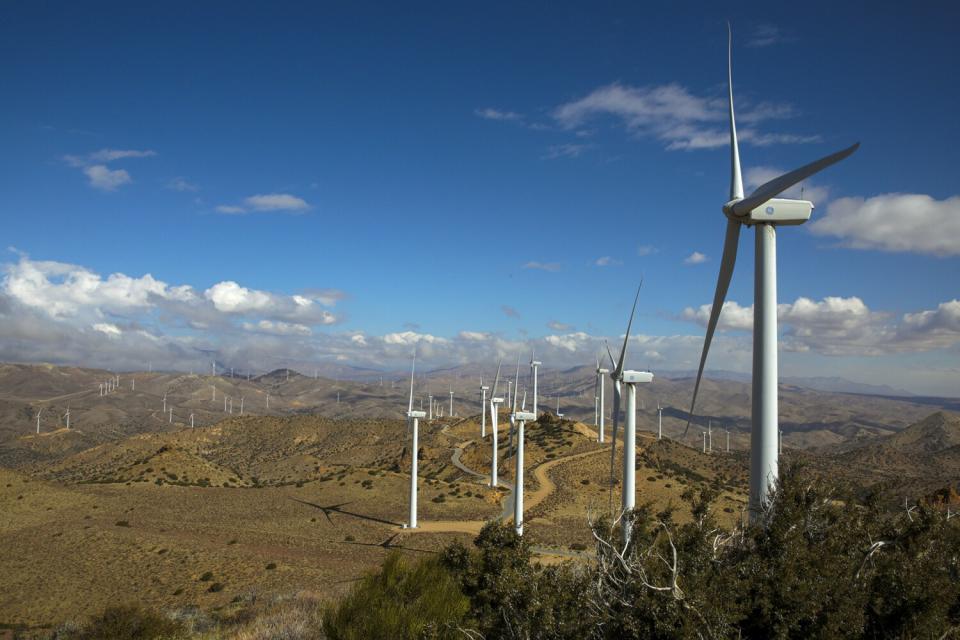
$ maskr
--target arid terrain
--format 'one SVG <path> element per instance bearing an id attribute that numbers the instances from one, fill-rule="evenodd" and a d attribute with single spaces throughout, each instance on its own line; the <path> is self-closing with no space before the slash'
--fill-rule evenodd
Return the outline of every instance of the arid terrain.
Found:
<path id="1" fill-rule="evenodd" d="M 104 371 L 45 366 L 1 365 L 0 372 L 0 543 L 5 551 L 1 561 L 0 624 L 44 627 L 83 616 L 113 602 L 136 601 L 159 607 L 221 607 L 247 592 L 278 593 L 306 590 L 332 599 L 396 548 L 412 554 L 432 554 L 455 538 L 468 543 L 486 520 L 512 517 L 511 489 L 515 478 L 508 416 L 500 414 L 500 487 L 489 488 L 491 438 L 481 438 L 478 393 L 462 379 L 418 379 L 416 396 L 454 386 L 456 417 L 422 421 L 420 431 L 420 529 L 406 530 L 410 459 L 409 430 L 401 416 L 407 391 L 400 382 L 342 382 L 280 371 L 255 379 L 157 373 L 121 373 L 119 389 L 102 397 L 97 386 L 111 375 Z M 786 461 L 799 460 L 867 489 L 880 483 L 912 501 L 957 483 L 960 473 L 960 419 L 947 400 L 898 399 L 782 387 L 781 406 Z M 575 559 L 592 550 L 589 522 L 619 503 L 621 447 L 614 453 L 615 481 L 611 484 L 610 420 L 605 444 L 598 443 L 593 418 L 593 372 L 584 367 L 557 381 L 564 420 L 548 412 L 526 427 L 525 532 L 544 563 Z M 701 404 L 713 425 L 713 451 L 703 453 L 700 427 L 694 426 L 686 443 L 677 442 L 687 418 L 681 409 L 690 380 L 659 379 L 638 394 L 637 500 L 658 510 L 681 505 L 688 489 L 712 488 L 718 492 L 718 516 L 726 527 L 738 522 L 747 497 L 749 388 L 741 382 L 709 380 Z M 663 441 L 656 438 L 656 402 L 665 405 Z M 223 397 L 233 398 L 233 413 L 223 411 Z M 41 430 L 36 434 L 36 412 L 42 407 Z M 72 418 L 69 431 L 63 417 L 69 405 Z M 540 410 L 556 406 L 544 398 Z"/>

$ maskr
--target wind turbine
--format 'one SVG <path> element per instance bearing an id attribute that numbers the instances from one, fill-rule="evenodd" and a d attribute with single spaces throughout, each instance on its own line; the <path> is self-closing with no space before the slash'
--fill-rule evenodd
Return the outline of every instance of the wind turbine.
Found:
<path id="1" fill-rule="evenodd" d="M 662 440 L 662 408 L 658 401 L 658 409 L 657 407 L 658 415 L 658 440 Z"/>
<path id="2" fill-rule="evenodd" d="M 809 201 L 780 198 L 776 196 L 822 170 L 848 157 L 860 147 L 858 143 L 775 178 L 759 186 L 749 196 L 744 197 L 732 92 L 732 34 L 728 27 L 728 85 L 731 163 L 730 200 L 721 207 L 727 219 L 726 233 L 716 288 L 706 333 L 684 439 L 689 429 L 708 352 L 727 293 L 734 268 L 740 232 L 742 225 L 755 226 L 755 251 L 751 454 L 750 481 L 750 510 L 752 518 L 757 518 L 778 478 L 778 397 L 776 261 L 776 227 L 802 224 L 809 219 L 814 205 Z"/>
<path id="3" fill-rule="evenodd" d="M 612 493 L 617 431 L 619 423 L 619 413 L 622 391 L 622 385 L 626 384 L 626 421 L 623 450 L 623 475 L 621 505 L 621 512 L 626 513 L 635 509 L 636 407 L 636 385 L 642 383 L 651 383 L 654 376 L 649 372 L 623 369 L 632 324 L 642 284 L 641 279 L 635 298 L 618 360 L 615 362 L 607 344 L 607 351 L 613 368 L 610 375 L 614 385 L 614 406 L 610 472 L 611 478 L 611 498 Z M 623 527 L 624 540 L 628 539 L 630 526 L 626 521 Z"/>
<path id="4" fill-rule="evenodd" d="M 515 411 L 511 416 L 511 421 L 517 425 L 517 445 L 515 459 L 514 510 L 514 527 L 517 535 L 523 535 L 524 462 L 524 433 L 526 421 L 535 421 L 537 417 L 535 413 L 525 411 L 525 397 L 523 405 L 520 411 Z"/>
<path id="5" fill-rule="evenodd" d="M 597 424 L 598 428 L 598 442 L 604 443 L 605 403 L 605 382 L 604 375 L 611 371 L 600 366 L 599 358 L 596 359 L 596 371 L 595 396 L 599 387 L 598 406 L 597 414 L 598 416 Z"/>
<path id="6" fill-rule="evenodd" d="M 37 422 L 36 427 L 36 433 L 39 434 L 40 432 L 40 418 L 43 410 L 42 406 L 38 412 L 36 418 Z"/>
<path id="7" fill-rule="evenodd" d="M 498 447 L 498 406 L 503 403 L 504 399 L 496 395 L 499 380 L 502 360 L 498 364 L 494 385 L 491 391 L 490 408 L 491 413 L 492 447 L 491 478 L 490 486 L 495 488 L 498 483 L 497 473 L 498 471 L 497 465 Z"/>
<path id="8" fill-rule="evenodd" d="M 452 389 L 452 384 L 449 392 L 450 400 L 450 407 L 449 414 L 450 418 L 453 418 L 454 414 L 453 399 L 454 401 L 454 392 Z"/>
<path id="9" fill-rule="evenodd" d="M 428 408 L 429 410 L 428 419 L 432 421 L 433 419 L 433 398 L 432 394 L 428 394 Z"/>
<path id="10" fill-rule="evenodd" d="M 560 412 L 560 396 L 558 392 L 557 397 L 557 409 L 556 414 L 557 418 L 562 419 L 564 416 L 564 414 Z"/>
<path id="11" fill-rule="evenodd" d="M 66 429 L 69 430 L 70 428 L 70 409 L 68 404 L 67 410 L 64 416 L 66 420 Z"/>
<path id="12" fill-rule="evenodd" d="M 508 456 L 513 455 L 514 449 L 514 438 L 516 423 L 514 415 L 517 411 L 517 401 L 519 390 L 520 356 L 518 354 L 516 374 L 516 379 L 512 387 L 512 398 L 510 418 L 510 428 L 508 436 Z"/>
<path id="13" fill-rule="evenodd" d="M 413 395 L 415 364 L 415 353 L 412 362 L 411 373 L 410 392 L 407 412 L 408 424 L 411 428 L 412 432 L 411 463 L 411 477 L 410 492 L 409 513 L 408 524 L 403 528 L 417 528 L 417 493 L 418 471 L 418 422 L 420 418 L 424 418 L 426 414 L 422 411 L 413 411 Z"/>

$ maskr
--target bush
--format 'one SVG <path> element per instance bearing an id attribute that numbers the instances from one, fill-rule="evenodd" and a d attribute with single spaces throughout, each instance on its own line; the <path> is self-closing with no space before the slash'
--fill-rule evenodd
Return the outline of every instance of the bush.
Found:
<path id="1" fill-rule="evenodd" d="M 369 638 L 416 639 L 427 637 L 437 639 L 462 637 L 455 629 L 469 609 L 469 603 L 457 586 L 456 581 L 438 560 L 433 558 L 411 563 L 396 551 L 387 557 L 381 570 L 364 578 L 342 601 L 327 608 L 323 617 L 323 630 L 331 640 L 365 640 Z"/>
<path id="2" fill-rule="evenodd" d="M 122 605 L 108 608 L 78 629 L 71 630 L 61 629 L 56 636 L 65 640 L 143 640 L 176 638 L 182 634 L 184 630 L 179 624 L 154 612 L 143 609 L 137 605 Z"/>

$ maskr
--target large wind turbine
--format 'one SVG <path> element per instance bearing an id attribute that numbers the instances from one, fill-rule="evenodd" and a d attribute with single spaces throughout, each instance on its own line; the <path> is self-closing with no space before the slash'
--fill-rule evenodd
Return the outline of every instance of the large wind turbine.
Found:
<path id="1" fill-rule="evenodd" d="M 481 394 L 481 410 L 482 414 L 481 423 L 481 438 L 486 438 L 486 393 L 489 389 L 488 385 L 484 387 L 481 376 L 480 382 L 481 384 L 480 388 Z"/>
<path id="2" fill-rule="evenodd" d="M 418 473 L 418 421 L 426 415 L 422 410 L 418 411 L 413 411 L 413 396 L 415 365 L 415 355 L 414 353 L 411 370 L 411 377 L 407 416 L 409 425 L 412 433 L 410 498 L 409 505 L 409 517 L 406 528 L 417 528 L 417 495 Z"/>
<path id="3" fill-rule="evenodd" d="M 523 405 L 520 411 L 514 411 L 511 416 L 511 421 L 517 425 L 517 445 L 515 459 L 514 510 L 514 528 L 518 536 L 523 534 L 524 461 L 524 434 L 526 422 L 536 420 L 537 416 L 532 412 L 525 411 L 525 397 Z"/>
<path id="4" fill-rule="evenodd" d="M 757 517 L 778 477 L 778 397 L 776 261 L 776 226 L 800 225 L 809 219 L 814 205 L 809 201 L 780 198 L 776 196 L 829 166 L 846 158 L 858 149 L 858 143 L 773 179 L 756 188 L 749 196 L 744 197 L 733 101 L 732 80 L 732 32 L 728 36 L 728 85 L 731 162 L 730 200 L 721 207 L 728 221 L 716 289 L 710 314 L 684 438 L 688 432 L 709 349 L 730 283 L 736 258 L 740 232 L 742 225 L 755 226 L 755 254 L 751 458 L 750 479 L 750 510 L 753 518 Z"/>
<path id="5" fill-rule="evenodd" d="M 538 403 L 537 401 L 538 395 L 538 369 L 543 363 L 535 359 L 535 354 L 532 350 L 530 365 L 532 371 L 533 383 L 532 414 L 533 413 L 535 417 L 538 413 L 537 407 Z"/>
<path id="6" fill-rule="evenodd" d="M 626 384 L 626 420 L 623 450 L 623 465 L 621 507 L 623 513 L 631 511 L 635 508 L 636 408 L 636 384 L 653 382 L 653 374 L 645 371 L 625 370 L 624 365 L 631 328 L 642 283 L 642 279 L 635 298 L 618 360 L 615 362 L 607 345 L 607 350 L 612 368 L 610 375 L 614 385 L 614 405 L 610 473 L 611 489 L 612 493 L 616 445 L 622 390 L 622 385 Z M 625 522 L 623 528 L 625 538 L 629 534 L 629 523 Z"/>

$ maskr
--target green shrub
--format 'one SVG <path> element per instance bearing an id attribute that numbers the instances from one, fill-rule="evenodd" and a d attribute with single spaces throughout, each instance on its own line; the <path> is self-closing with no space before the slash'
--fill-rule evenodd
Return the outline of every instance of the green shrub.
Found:
<path id="1" fill-rule="evenodd" d="M 370 638 L 387 638 L 399 640 L 426 638 L 442 639 L 464 637 L 455 629 L 469 609 L 469 604 L 453 578 L 440 562 L 432 558 L 412 563 L 395 551 L 387 557 L 381 570 L 364 578 L 342 601 L 327 608 L 324 615 L 323 628 L 330 640 L 366 640 Z"/>

